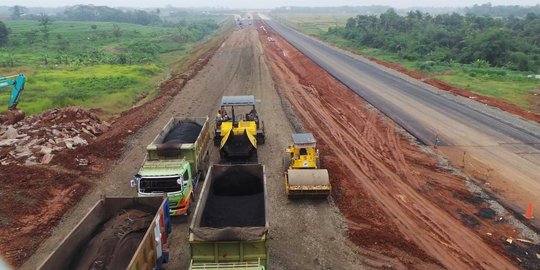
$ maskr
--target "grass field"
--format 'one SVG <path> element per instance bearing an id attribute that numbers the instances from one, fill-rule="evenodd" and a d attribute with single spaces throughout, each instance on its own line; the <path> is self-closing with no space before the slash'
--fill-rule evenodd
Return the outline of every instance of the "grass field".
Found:
<path id="1" fill-rule="evenodd" d="M 293 13 L 295 14 L 272 14 L 272 17 L 277 19 L 307 34 L 311 35 L 318 36 L 322 35 L 322 33 L 327 31 L 329 27 L 345 26 L 348 18 L 355 16 L 355 14 L 311 14 Z"/>
<path id="2" fill-rule="evenodd" d="M 337 46 L 354 51 L 366 56 L 393 63 L 398 63 L 410 69 L 419 71 L 442 80 L 454 86 L 468 90 L 483 95 L 497 98 L 525 109 L 540 113 L 540 106 L 536 103 L 532 103 L 530 98 L 533 93 L 540 91 L 540 80 L 526 78 L 530 73 L 513 71 L 503 68 L 492 68 L 480 65 L 446 64 L 438 64 L 410 61 L 400 58 L 397 54 L 378 49 L 359 46 L 348 40 L 326 34 L 329 27 L 344 26 L 348 18 L 356 15 L 348 14 L 326 14 L 320 15 L 298 14 L 273 14 L 273 17 L 290 26 L 302 32 L 319 38 Z"/>
<path id="3" fill-rule="evenodd" d="M 171 65 L 179 59 L 187 58 L 196 44 L 218 30 L 213 29 L 201 31 L 178 27 L 145 26 L 133 24 L 98 22 L 53 21 L 49 27 L 48 42 L 37 21 L 4 21 L 11 30 L 9 46 L 0 48 L 0 76 L 4 76 L 24 73 L 27 77 L 27 83 L 18 107 L 28 114 L 35 114 L 51 108 L 73 105 L 80 105 L 86 108 L 100 108 L 106 117 L 128 109 L 141 98 L 153 95 L 160 81 L 164 80 L 179 65 Z M 6 107 L 10 91 L 0 91 L 0 107 Z M 215 19 L 214 24 L 224 19 L 220 17 Z M 196 19 L 191 18 L 190 22 L 197 23 Z"/>

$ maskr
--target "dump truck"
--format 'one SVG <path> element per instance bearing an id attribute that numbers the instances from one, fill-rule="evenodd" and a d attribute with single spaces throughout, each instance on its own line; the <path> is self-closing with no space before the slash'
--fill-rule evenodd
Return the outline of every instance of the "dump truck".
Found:
<path id="1" fill-rule="evenodd" d="M 216 120 L 216 126 L 214 138 L 214 144 L 220 148 L 221 163 L 245 163 L 249 162 L 253 163 L 257 163 L 257 144 L 264 144 L 265 140 L 264 123 L 260 119 L 255 107 L 255 97 L 251 95 L 249 96 L 223 96 Z M 228 109 L 231 113 L 229 116 Z"/>
<path id="2" fill-rule="evenodd" d="M 189 241 L 191 258 L 190 269 L 222 269 L 263 270 L 267 267 L 268 259 L 267 234 L 269 226 L 268 219 L 266 180 L 263 164 L 214 164 L 209 170 L 206 176 L 190 226 Z"/>
<path id="3" fill-rule="evenodd" d="M 167 196 L 162 197 L 102 197 L 68 235 L 45 260 L 38 269 L 45 270 L 112 269 L 161 269 L 162 265 L 168 261 L 169 253 L 167 249 L 167 240 L 171 230 Z"/>
<path id="4" fill-rule="evenodd" d="M 331 193 L 331 185 L 329 179 L 328 170 L 320 168 L 319 152 L 316 146 L 316 141 L 314 137 L 311 133 L 292 134 L 293 144 L 286 149 L 287 156 L 285 159 L 287 169 L 285 173 L 285 187 L 288 198 L 317 197 L 325 198 Z"/>
<path id="5" fill-rule="evenodd" d="M 210 132 L 208 122 L 209 117 L 179 118 L 173 117 L 147 147 L 146 157 L 138 173 L 131 182 L 132 187 L 137 187 L 138 196 L 161 196 L 166 193 L 169 198 L 169 207 L 171 215 L 189 215 L 193 206 L 193 190 L 201 179 L 208 165 Z"/>

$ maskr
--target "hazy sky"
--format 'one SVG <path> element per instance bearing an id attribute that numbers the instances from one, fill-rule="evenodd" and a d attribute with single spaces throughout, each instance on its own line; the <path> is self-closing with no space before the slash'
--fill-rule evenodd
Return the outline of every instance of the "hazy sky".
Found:
<path id="1" fill-rule="evenodd" d="M 409 7 L 428 6 L 432 7 L 465 6 L 470 6 L 490 2 L 494 5 L 535 5 L 539 3 L 539 0 L 457 0 L 447 1 L 425 0 L 332 0 L 181 0 L 177 1 L 171 0 L 155 0 L 151 1 L 121 0 L 110 1 L 104 0 L 77 0 L 73 1 L 59 0 L 19 0 L 10 2 L 2 0 L 1 5 L 9 5 L 38 6 L 50 7 L 80 4 L 90 4 L 99 5 L 133 7 L 162 7 L 167 5 L 171 5 L 177 7 L 217 7 L 240 8 L 272 8 L 282 6 L 337 6 L 348 5 L 352 6 L 375 5 L 386 5 L 400 8 Z"/>

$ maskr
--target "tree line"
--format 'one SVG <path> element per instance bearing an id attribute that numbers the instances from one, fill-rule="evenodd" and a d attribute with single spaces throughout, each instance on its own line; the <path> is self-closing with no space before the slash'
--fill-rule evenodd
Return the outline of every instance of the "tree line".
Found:
<path id="1" fill-rule="evenodd" d="M 490 2 L 485 4 L 479 5 L 476 4 L 471 7 L 467 7 L 463 8 L 463 13 L 469 13 L 477 15 L 481 15 L 499 17 L 519 16 L 521 17 L 525 16 L 530 13 L 540 14 L 540 4 L 533 6 L 521 6 L 517 5 L 499 6 L 493 6 Z"/>
<path id="2" fill-rule="evenodd" d="M 380 15 L 360 15 L 348 19 L 345 27 L 330 27 L 323 37 L 337 36 L 351 41 L 358 46 L 377 48 L 392 52 L 405 59 L 413 61 L 427 61 L 451 63 L 455 62 L 466 64 L 482 61 L 494 67 L 505 67 L 513 70 L 528 71 L 538 71 L 540 67 L 540 15 L 531 13 L 522 18 L 511 16 L 507 18 L 496 18 L 471 14 L 462 15 L 456 13 L 433 16 L 419 11 L 412 11 L 403 16 L 398 15 L 392 8 Z"/>
<path id="3" fill-rule="evenodd" d="M 413 9 L 409 8 L 405 8 L 395 9 L 398 14 L 405 14 L 408 12 L 418 10 L 432 14 L 442 14 L 455 12 L 461 14 L 467 14 L 484 15 L 496 17 L 501 17 L 516 16 L 523 17 L 530 13 L 540 14 L 540 3 L 533 6 L 505 5 L 497 5 L 495 6 L 488 2 L 480 5 L 476 4 L 471 7 L 418 7 Z M 304 7 L 300 6 L 284 7 L 275 8 L 272 12 L 280 14 L 293 14 L 297 13 L 316 14 L 332 14 L 337 13 L 352 14 L 381 14 L 393 7 L 382 5 L 373 5 L 369 6 L 348 6 L 326 7 Z"/>
<path id="4" fill-rule="evenodd" d="M 158 24 L 162 22 L 161 18 L 159 16 L 159 9 L 153 12 L 149 12 L 142 10 L 123 10 L 105 6 L 83 5 L 76 5 L 65 8 L 62 13 L 56 13 L 56 15 L 48 15 L 56 20 L 88 21 L 116 22 L 129 23 L 144 25 Z M 44 14 L 28 13 L 29 9 L 23 6 L 17 5 L 10 8 L 11 12 L 11 20 L 25 19 L 36 20 L 46 15 Z"/>
<path id="5" fill-rule="evenodd" d="M 62 19 L 66 20 L 83 21 L 92 21 L 115 22 L 131 23 L 145 25 L 156 24 L 161 22 L 161 20 L 158 13 L 151 13 L 141 10 L 122 10 L 104 6 L 82 5 L 77 5 L 75 6 L 69 7 L 64 11 Z"/>

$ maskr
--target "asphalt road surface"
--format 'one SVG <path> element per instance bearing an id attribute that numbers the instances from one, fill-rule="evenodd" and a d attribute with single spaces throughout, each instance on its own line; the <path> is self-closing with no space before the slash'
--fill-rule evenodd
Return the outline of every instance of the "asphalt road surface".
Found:
<path id="1" fill-rule="evenodd" d="M 372 62 L 362 57 L 334 47 L 300 33 L 273 20 L 266 20 L 267 24 L 290 43 L 340 81 L 396 122 L 423 143 L 429 145 L 435 145 L 456 165 L 462 166 L 465 171 L 489 183 L 490 187 L 505 198 L 507 203 L 516 209 L 522 209 L 529 202 L 540 206 L 540 140 L 540 125 L 503 111 L 460 96 L 456 96 Z M 540 211 L 536 206 L 535 214 L 540 217 Z"/>

